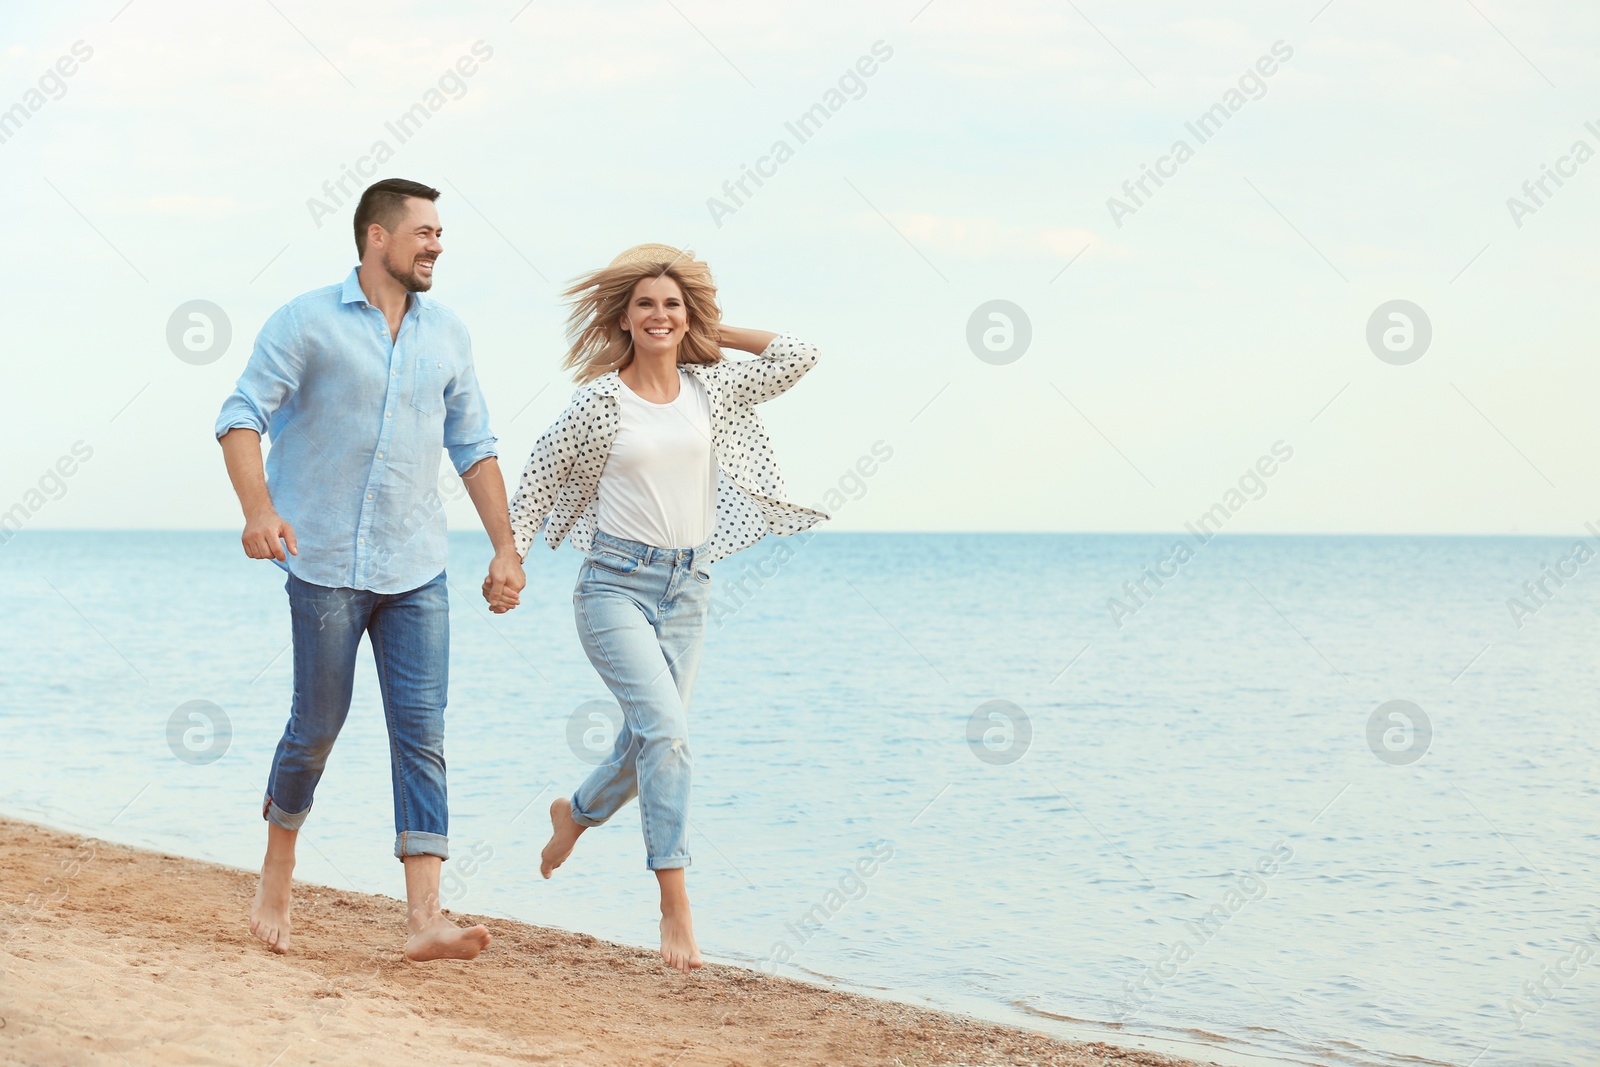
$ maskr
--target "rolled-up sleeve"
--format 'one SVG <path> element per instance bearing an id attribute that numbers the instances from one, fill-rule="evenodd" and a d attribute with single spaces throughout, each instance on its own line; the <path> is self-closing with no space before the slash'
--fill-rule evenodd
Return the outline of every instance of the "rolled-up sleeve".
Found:
<path id="1" fill-rule="evenodd" d="M 233 428 L 250 428 L 265 437 L 268 433 L 272 418 L 298 388 L 304 368 L 304 355 L 293 304 L 281 308 L 268 319 L 257 336 L 252 353 L 233 391 L 224 402 L 214 427 L 214 435 L 219 439 Z"/>
<path id="2" fill-rule="evenodd" d="M 456 473 L 461 476 L 483 459 L 497 456 L 497 438 L 491 433 L 488 409 L 477 378 L 469 344 L 465 346 L 458 371 L 445 390 L 444 443 Z"/>
<path id="3" fill-rule="evenodd" d="M 773 339 L 758 357 L 751 359 L 727 359 L 716 365 L 736 398 L 747 404 L 763 403 L 784 393 L 816 364 L 819 354 L 816 346 L 788 334 L 780 334 Z"/>

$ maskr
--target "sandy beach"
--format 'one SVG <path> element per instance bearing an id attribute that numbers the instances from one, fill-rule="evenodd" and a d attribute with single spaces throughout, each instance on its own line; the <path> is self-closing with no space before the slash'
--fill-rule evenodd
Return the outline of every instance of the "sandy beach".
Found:
<path id="1" fill-rule="evenodd" d="M 250 937 L 244 920 L 256 880 L 252 872 L 107 843 L 0 818 L 0 966 L 0 1063 L 47 1067 L 86 1064 L 360 1064 L 412 1062 L 446 1065 L 551 1064 L 704 1065 L 817 1064 L 1197 1067 L 1190 1061 L 1099 1044 L 1070 1044 L 1028 1031 L 799 983 L 735 967 L 709 965 L 688 978 L 665 969 L 654 951 L 501 919 L 455 916 L 489 924 L 495 943 L 473 963 L 414 964 L 400 958 L 404 909 L 397 899 L 297 884 L 293 951 L 276 956 Z"/>

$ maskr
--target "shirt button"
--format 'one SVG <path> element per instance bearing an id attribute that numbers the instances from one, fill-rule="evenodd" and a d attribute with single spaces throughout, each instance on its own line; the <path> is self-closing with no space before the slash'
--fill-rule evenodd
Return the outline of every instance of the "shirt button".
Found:
<path id="1" fill-rule="evenodd" d="M 385 455 L 381 452 L 376 453 L 378 459 L 382 459 Z"/>
<path id="2" fill-rule="evenodd" d="M 364 537 L 360 538 L 359 539 L 359 544 L 365 545 L 365 541 Z"/>
<path id="3" fill-rule="evenodd" d="M 392 417 L 392 412 L 386 412 L 386 413 L 385 417 L 388 418 Z"/>
<path id="4" fill-rule="evenodd" d="M 367 495 L 366 499 L 370 501 L 371 500 L 373 499 L 373 494 L 367 494 Z"/>
<path id="5" fill-rule="evenodd" d="M 397 371 L 391 371 L 391 375 L 392 377 L 397 376 Z"/>

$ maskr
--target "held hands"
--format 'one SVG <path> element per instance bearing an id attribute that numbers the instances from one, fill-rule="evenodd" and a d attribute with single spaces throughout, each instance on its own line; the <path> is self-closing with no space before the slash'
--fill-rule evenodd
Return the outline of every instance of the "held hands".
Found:
<path id="1" fill-rule="evenodd" d="M 496 552 L 490 563 L 482 588 L 482 593 L 492 612 L 498 614 L 505 613 L 520 605 L 520 592 L 525 588 L 526 580 L 520 557 L 513 551 Z"/>
<path id="2" fill-rule="evenodd" d="M 268 508 L 250 517 L 247 521 L 240 541 L 248 558 L 256 559 L 273 559 L 285 563 L 284 547 L 286 543 L 288 553 L 297 555 L 297 543 L 293 527 L 272 509 Z"/>

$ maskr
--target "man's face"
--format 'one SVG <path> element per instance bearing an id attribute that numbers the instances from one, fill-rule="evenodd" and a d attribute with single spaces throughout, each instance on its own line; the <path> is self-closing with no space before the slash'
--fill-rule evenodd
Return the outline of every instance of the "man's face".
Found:
<path id="1" fill-rule="evenodd" d="M 432 286 L 435 261 L 442 252 L 442 230 L 435 204 L 425 198 L 411 197 L 405 200 L 406 214 L 396 225 L 393 231 L 382 231 L 382 267 L 409 291 L 426 293 Z"/>

